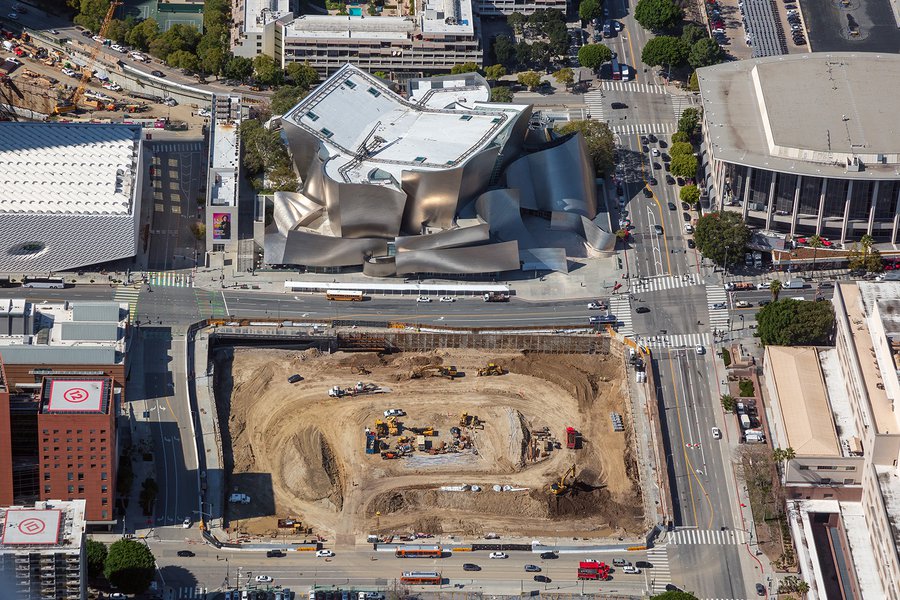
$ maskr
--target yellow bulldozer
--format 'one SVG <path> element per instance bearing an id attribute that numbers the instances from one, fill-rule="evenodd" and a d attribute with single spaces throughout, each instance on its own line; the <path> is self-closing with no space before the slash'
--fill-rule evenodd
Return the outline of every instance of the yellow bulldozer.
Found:
<path id="1" fill-rule="evenodd" d="M 374 427 L 376 435 L 380 436 L 384 436 L 388 435 L 388 424 L 379 419 L 375 421 L 375 427 Z"/>
<path id="2" fill-rule="evenodd" d="M 447 378 L 453 380 L 458 374 L 457 366 L 452 366 L 446 367 L 438 365 L 427 365 L 414 369 L 410 374 L 410 379 L 417 379 L 429 376 L 438 376 Z"/>
<path id="3" fill-rule="evenodd" d="M 388 434 L 392 436 L 399 435 L 400 431 L 400 426 L 395 417 L 387 417 L 387 422 Z"/>
<path id="4" fill-rule="evenodd" d="M 460 413 L 459 423 L 460 427 L 483 428 L 483 423 L 477 415 L 471 415 L 466 412 Z"/>
<path id="5" fill-rule="evenodd" d="M 488 363 L 486 367 L 478 368 L 477 373 L 478 376 L 499 376 L 504 374 L 507 372 L 501 366 L 494 363 Z"/>
<path id="6" fill-rule="evenodd" d="M 575 481 L 576 466 L 574 463 L 560 478 L 559 482 L 554 482 L 550 487 L 551 494 L 558 495 L 564 494 Z M 566 481 L 571 476 L 571 482 L 567 486 Z"/>

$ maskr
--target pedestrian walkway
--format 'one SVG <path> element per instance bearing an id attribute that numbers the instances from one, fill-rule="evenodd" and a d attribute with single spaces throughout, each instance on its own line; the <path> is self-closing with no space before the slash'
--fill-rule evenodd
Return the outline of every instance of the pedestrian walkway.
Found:
<path id="1" fill-rule="evenodd" d="M 585 93 L 584 100 L 587 107 L 587 112 L 592 120 L 605 121 L 605 115 L 604 94 L 599 89 Z"/>
<path id="2" fill-rule="evenodd" d="M 195 295 L 198 307 L 199 314 L 206 318 L 227 318 L 229 315 L 222 291 L 211 291 L 195 288 Z"/>
<path id="3" fill-rule="evenodd" d="M 137 311 L 137 307 L 140 291 L 132 286 L 117 286 L 114 296 L 114 301 L 118 303 L 127 303 L 129 312 L 128 319 L 129 324 L 133 323 L 136 317 Z"/>
<path id="4" fill-rule="evenodd" d="M 691 273 L 677 276 L 669 275 L 654 277 L 648 277 L 637 279 L 631 281 L 631 292 L 635 293 L 639 292 L 646 293 L 693 286 L 700 285 L 700 275 L 695 273 Z"/>
<path id="5" fill-rule="evenodd" d="M 171 593 L 166 596 L 167 599 L 175 600 L 201 598 L 206 598 L 207 592 L 207 588 L 203 587 L 171 587 Z"/>
<path id="6" fill-rule="evenodd" d="M 625 92 L 645 93 L 656 94 L 668 94 L 667 89 L 663 86 L 652 84 L 646 84 L 627 81 L 609 81 L 605 80 L 601 82 L 601 90 Z"/>
<path id="7" fill-rule="evenodd" d="M 609 305 L 609 312 L 617 318 L 618 324 L 617 332 L 625 336 L 633 336 L 634 334 L 632 315 L 631 301 L 628 295 L 614 295 L 610 298 Z"/>
<path id="8" fill-rule="evenodd" d="M 671 544 L 676 545 L 738 545 L 746 543 L 746 533 L 742 530 L 714 530 L 692 529 L 680 529 L 670 534 Z"/>
<path id="9" fill-rule="evenodd" d="M 727 293 L 721 285 L 707 285 L 707 300 L 709 311 L 709 326 L 713 331 L 727 329 L 730 319 L 727 302 Z M 717 305 L 723 308 L 713 308 Z"/>
<path id="10" fill-rule="evenodd" d="M 694 348 L 698 346 L 708 347 L 711 343 L 710 333 L 692 333 L 690 334 L 678 334 L 641 337 L 634 340 L 639 344 L 654 349 L 663 349 Z"/>
<path id="11" fill-rule="evenodd" d="M 194 287 L 193 276 L 189 273 L 182 273 L 167 271 L 169 272 L 149 272 L 145 274 L 145 281 L 152 286 L 175 287 Z"/>
<path id="12" fill-rule="evenodd" d="M 652 566 L 651 572 L 650 592 L 652 596 L 666 591 L 665 586 L 671 583 L 671 571 L 669 562 L 668 545 L 664 544 L 660 546 L 655 546 L 647 551 L 647 560 Z"/>
<path id="13" fill-rule="evenodd" d="M 611 126 L 612 133 L 624 134 L 647 135 L 645 134 L 666 135 L 677 132 L 677 125 L 673 123 L 663 123 L 641 124 L 637 124 L 619 125 Z"/>
<path id="14" fill-rule="evenodd" d="M 197 152 L 203 150 L 203 144 L 199 142 L 194 143 L 162 143 L 152 144 L 151 150 L 157 153 L 188 152 Z"/>
<path id="15" fill-rule="evenodd" d="M 681 116 L 684 110 L 693 106 L 692 96 L 676 95 L 671 96 L 674 115 L 676 122 Z"/>

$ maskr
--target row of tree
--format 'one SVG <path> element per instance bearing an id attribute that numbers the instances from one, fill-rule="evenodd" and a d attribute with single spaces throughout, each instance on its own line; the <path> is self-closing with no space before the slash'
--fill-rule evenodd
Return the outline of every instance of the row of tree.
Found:
<path id="1" fill-rule="evenodd" d="M 659 35 L 649 40 L 643 48 L 641 59 L 646 65 L 663 67 L 669 70 L 678 70 L 686 66 L 695 69 L 720 63 L 725 59 L 725 55 L 718 43 L 710 37 L 702 27 L 694 24 L 686 24 L 680 36 Z"/>
<path id="2" fill-rule="evenodd" d="M 154 578 L 155 570 L 155 558 L 147 545 L 133 540 L 122 539 L 113 543 L 109 548 L 103 543 L 93 540 L 87 540 L 86 547 L 87 568 L 89 577 L 96 580 L 103 576 L 115 589 L 127 594 L 140 594 L 146 592 Z"/>

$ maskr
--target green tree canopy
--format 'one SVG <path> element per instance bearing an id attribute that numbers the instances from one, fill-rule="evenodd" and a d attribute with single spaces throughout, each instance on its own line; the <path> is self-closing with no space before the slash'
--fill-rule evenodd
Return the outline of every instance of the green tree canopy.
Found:
<path id="1" fill-rule="evenodd" d="M 264 85 L 274 85 L 280 83 L 282 71 L 277 66 L 273 58 L 264 54 L 259 54 L 253 60 L 253 68 L 255 76 L 257 82 Z"/>
<path id="2" fill-rule="evenodd" d="M 223 49 L 219 46 L 212 46 L 212 45 L 203 49 L 202 51 L 198 49 L 198 57 L 200 61 L 200 70 L 206 73 L 212 74 L 217 76 L 222 73 L 226 63 L 227 55 Z"/>
<path id="3" fill-rule="evenodd" d="M 108 10 L 110 4 L 110 0 L 81 0 L 79 6 L 79 13 L 73 18 L 74 23 L 82 26 L 97 34 Z"/>
<path id="4" fill-rule="evenodd" d="M 701 254 L 720 266 L 726 265 L 726 256 L 729 265 L 737 263 L 741 259 L 745 248 L 750 239 L 750 231 L 738 212 L 723 212 L 711 213 L 700 217 L 695 228 L 694 239 Z"/>
<path id="5" fill-rule="evenodd" d="M 96 578 L 102 576 L 104 571 L 104 567 L 108 552 L 106 545 L 96 540 L 88 539 L 86 543 L 86 551 L 88 575 L 91 578 Z"/>
<path id="6" fill-rule="evenodd" d="M 695 69 L 720 63 L 724 60 L 724 54 L 721 48 L 717 42 L 710 38 L 705 38 L 698 41 L 691 46 L 688 55 L 687 60 L 691 67 Z"/>
<path id="7" fill-rule="evenodd" d="M 787 346 L 824 345 L 829 344 L 835 321 L 834 310 L 830 302 L 805 301 L 789 299 L 782 299 L 764 306 L 757 314 L 758 332 L 761 343 L 765 345 L 783 345 Z"/>
<path id="8" fill-rule="evenodd" d="M 307 62 L 302 63 L 298 62 L 291 62 L 285 68 L 285 73 L 295 86 L 308 90 L 319 81 L 319 76 L 317 71 Z"/>
<path id="9" fill-rule="evenodd" d="M 873 247 L 873 241 L 871 236 L 865 235 L 859 243 L 854 243 L 851 247 L 848 256 L 848 265 L 851 270 L 862 270 L 874 273 L 879 273 L 884 270 L 884 266 L 882 257 L 879 251 Z M 822 245 L 821 238 L 819 238 L 819 245 Z"/>
<path id="10" fill-rule="evenodd" d="M 689 48 L 680 38 L 671 36 L 659 36 L 649 39 L 642 50 L 641 61 L 650 66 L 675 67 L 679 67 L 685 63 L 689 52 Z"/>
<path id="11" fill-rule="evenodd" d="M 515 44 L 515 49 L 516 61 L 523 66 L 530 65 L 534 58 L 534 53 L 531 45 L 524 41 Z"/>
<path id="12" fill-rule="evenodd" d="M 517 50 L 516 45 L 508 35 L 499 35 L 494 39 L 492 48 L 495 59 L 497 63 L 511 67 L 515 65 L 517 61 Z"/>
<path id="13" fill-rule="evenodd" d="M 155 565 L 153 554 L 146 545 L 133 540 L 121 539 L 110 546 L 105 563 L 104 574 L 107 580 L 119 590 L 127 594 L 141 594 L 147 590 L 154 577 Z"/>
<path id="14" fill-rule="evenodd" d="M 572 68 L 564 67 L 553 73 L 552 75 L 556 82 L 568 86 L 575 82 L 574 81 L 574 72 Z"/>
<path id="15" fill-rule="evenodd" d="M 496 86 L 491 89 L 491 101 L 501 103 L 511 103 L 513 100 L 513 95 L 511 90 L 508 86 L 500 85 L 501 86 Z"/>
<path id="16" fill-rule="evenodd" d="M 686 133 L 682 131 L 678 131 L 672 135 L 671 139 L 672 143 L 685 142 L 690 143 L 690 136 Z"/>
<path id="17" fill-rule="evenodd" d="M 126 42 L 130 45 L 144 52 L 148 51 L 151 43 L 158 37 L 159 33 L 158 23 L 155 19 L 149 18 L 140 22 L 132 28 L 126 36 Z"/>
<path id="18" fill-rule="evenodd" d="M 594 165 L 597 174 L 606 174 L 612 172 L 614 161 L 615 139 L 607 124 L 594 120 L 579 120 L 568 122 L 556 131 L 563 135 L 577 131 L 581 132 L 585 139 L 588 151 Z"/>
<path id="19" fill-rule="evenodd" d="M 198 58 L 194 53 L 184 50 L 177 50 L 166 57 L 167 64 L 175 68 L 182 69 L 186 69 L 195 72 L 200 69 L 200 62 Z"/>
<path id="20" fill-rule="evenodd" d="M 682 155 L 671 158 L 670 169 L 672 174 L 677 177 L 691 178 L 696 177 L 698 165 L 698 161 L 696 157 L 692 155 Z"/>
<path id="21" fill-rule="evenodd" d="M 473 72 L 476 73 L 479 71 L 478 65 L 473 62 L 468 62 L 454 65 L 451 69 L 451 74 L 461 74 Z"/>
<path id="22" fill-rule="evenodd" d="M 682 591 L 667 591 L 651 597 L 651 600 L 698 600 L 694 594 Z"/>
<path id="23" fill-rule="evenodd" d="M 523 27 L 526 22 L 527 18 L 523 13 L 517 12 L 513 12 L 506 16 L 506 20 L 508 25 L 513 28 L 513 30 L 517 32 L 521 32 Z"/>
<path id="24" fill-rule="evenodd" d="M 132 18 L 131 23 L 118 19 L 112 19 L 106 31 L 106 37 L 118 43 L 127 43 L 127 37 L 128 33 L 135 24 Z"/>
<path id="25" fill-rule="evenodd" d="M 689 79 L 688 87 L 689 91 L 695 92 L 699 92 L 699 83 L 697 73 L 695 70 L 691 75 Z"/>
<path id="26" fill-rule="evenodd" d="M 700 200 L 700 189 L 695 185 L 687 185 L 682 187 L 679 193 L 680 200 L 694 206 Z"/>
<path id="27" fill-rule="evenodd" d="M 684 43 L 689 47 L 694 45 L 698 41 L 702 39 L 709 39 L 709 35 L 707 32 L 706 28 L 695 23 L 687 23 L 683 28 L 681 38 Z"/>
<path id="28" fill-rule="evenodd" d="M 270 104 L 271 111 L 273 115 L 283 115 L 305 97 L 309 91 L 307 87 L 299 86 L 282 86 L 277 89 L 272 96 Z"/>
<path id="29" fill-rule="evenodd" d="M 676 143 L 673 138 L 673 142 L 670 148 L 670 155 L 672 158 L 683 155 L 692 155 L 694 152 L 693 146 L 690 143 L 677 141 Z"/>
<path id="30" fill-rule="evenodd" d="M 244 81 L 252 75 L 253 71 L 253 63 L 251 59 L 244 57 L 231 56 L 227 61 L 224 68 L 223 73 L 226 78 Z"/>
<path id="31" fill-rule="evenodd" d="M 639 0 L 635 8 L 635 19 L 646 29 L 653 31 L 669 30 L 675 27 L 683 17 L 683 9 L 673 0 Z"/>
<path id="32" fill-rule="evenodd" d="M 158 58 L 166 60 L 169 55 L 177 51 L 182 50 L 190 52 L 194 52 L 197 45 L 200 39 L 200 34 L 194 27 L 180 23 L 176 23 L 170 27 L 167 31 L 155 37 L 149 44 L 149 52 Z"/>
<path id="33" fill-rule="evenodd" d="M 517 75 L 517 79 L 519 83 L 526 86 L 532 90 L 536 89 L 541 84 L 542 78 L 541 74 L 534 71 L 525 71 L 527 72 L 522 72 Z"/>
<path id="34" fill-rule="evenodd" d="M 699 108 L 687 108 L 682 113 L 678 123 L 678 132 L 685 132 L 688 136 L 692 136 L 699 130 L 701 113 Z"/>
<path id="35" fill-rule="evenodd" d="M 500 79 L 507 74 L 506 68 L 501 64 L 494 64 L 496 65 L 491 65 L 484 68 L 485 76 L 489 81 L 496 81 Z"/>
<path id="36" fill-rule="evenodd" d="M 582 21 L 589 21 L 602 15 L 602 3 L 598 0 L 582 0 L 578 9 L 579 16 Z"/>
<path id="37" fill-rule="evenodd" d="M 600 44 L 587 44 L 578 49 L 578 56 L 579 62 L 583 67 L 595 70 L 600 68 L 602 64 L 611 60 L 612 56 L 612 51 L 606 45 Z"/>

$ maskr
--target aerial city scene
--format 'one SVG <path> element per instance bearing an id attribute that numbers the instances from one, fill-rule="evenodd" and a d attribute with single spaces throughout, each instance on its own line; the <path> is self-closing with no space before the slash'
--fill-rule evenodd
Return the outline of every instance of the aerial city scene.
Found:
<path id="1" fill-rule="evenodd" d="M 496 600 L 516 597 L 685 600 L 900 600 L 900 1 L 890 0 L 0 0 L 0 600 Z"/>

